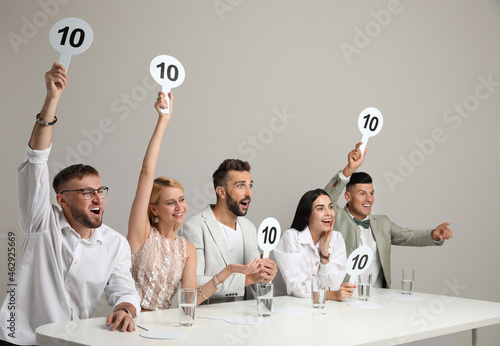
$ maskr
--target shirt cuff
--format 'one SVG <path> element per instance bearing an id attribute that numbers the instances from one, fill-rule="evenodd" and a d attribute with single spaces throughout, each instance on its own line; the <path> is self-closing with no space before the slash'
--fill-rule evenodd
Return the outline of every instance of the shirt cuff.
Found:
<path id="1" fill-rule="evenodd" d="M 27 161 L 32 164 L 42 164 L 47 162 L 48 160 L 52 145 L 50 143 L 50 145 L 47 149 L 39 150 L 35 150 L 30 148 L 29 145 L 27 146 L 26 153 L 23 160 L 25 162 Z"/>
<path id="2" fill-rule="evenodd" d="M 339 174 L 338 172 L 339 177 L 342 181 L 346 181 L 348 182 L 350 181 L 350 177 L 345 177 L 342 172 L 343 171 L 339 171 Z"/>
<path id="3" fill-rule="evenodd" d="M 318 271 L 318 275 L 323 274 L 327 274 L 332 271 L 333 267 L 334 267 L 332 263 L 332 256 L 330 256 L 330 259 L 328 263 L 327 264 L 323 264 L 320 262 Z"/>
<path id="4" fill-rule="evenodd" d="M 437 241 L 432 238 L 432 230 L 430 236 L 431 239 L 434 243 L 435 244 L 439 246 L 443 245 L 444 244 L 444 240 L 437 240 Z"/>
<path id="5" fill-rule="evenodd" d="M 141 308 L 139 300 L 137 296 L 131 294 L 125 295 L 124 295 L 119 298 L 113 307 L 113 312 L 119 304 L 124 303 L 128 303 L 134 305 L 134 306 L 136 310 L 136 315 L 133 317 L 136 317 L 140 315 Z"/>

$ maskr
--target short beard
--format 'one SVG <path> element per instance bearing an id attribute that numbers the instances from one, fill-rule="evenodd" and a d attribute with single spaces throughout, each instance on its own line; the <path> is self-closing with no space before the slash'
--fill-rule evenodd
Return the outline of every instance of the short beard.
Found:
<path id="1" fill-rule="evenodd" d="M 70 209 L 72 217 L 79 223 L 83 226 L 90 229 L 94 229 L 100 227 L 102 224 L 102 213 L 100 219 L 96 221 L 91 220 L 85 213 L 71 205 L 70 204 Z M 103 213 L 103 210 L 100 212 Z"/>
<path id="2" fill-rule="evenodd" d="M 226 196 L 227 194 L 226 203 L 226 204 L 228 208 L 234 215 L 239 216 L 245 216 L 247 212 L 247 209 L 243 211 L 239 209 L 240 204 L 241 203 L 231 198 L 231 196 L 227 193 L 227 189 L 226 191 Z"/>

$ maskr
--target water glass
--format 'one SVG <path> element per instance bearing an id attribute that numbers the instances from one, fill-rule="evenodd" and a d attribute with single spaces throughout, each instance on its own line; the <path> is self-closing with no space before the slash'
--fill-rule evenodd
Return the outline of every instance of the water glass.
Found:
<path id="1" fill-rule="evenodd" d="M 186 326 L 191 327 L 194 323 L 196 306 L 197 304 L 197 289 L 186 288 L 178 290 L 178 306 L 179 322 L 180 326 Z"/>
<path id="2" fill-rule="evenodd" d="M 413 269 L 407 268 L 403 268 L 402 271 L 402 294 L 405 295 L 413 295 L 414 280 L 415 270 Z"/>
<path id="3" fill-rule="evenodd" d="M 312 301 L 313 307 L 317 312 L 324 311 L 326 300 L 326 293 L 327 287 L 326 283 L 317 276 L 313 276 L 311 283 Z"/>
<path id="4" fill-rule="evenodd" d="M 372 274 L 362 274 L 358 276 L 358 294 L 359 300 L 363 301 L 367 301 L 370 300 L 370 296 L 372 279 Z"/>
<path id="5" fill-rule="evenodd" d="M 273 285 L 270 281 L 269 283 L 257 283 L 257 306 L 258 316 L 267 317 L 271 315 L 272 306 L 273 298 Z"/>

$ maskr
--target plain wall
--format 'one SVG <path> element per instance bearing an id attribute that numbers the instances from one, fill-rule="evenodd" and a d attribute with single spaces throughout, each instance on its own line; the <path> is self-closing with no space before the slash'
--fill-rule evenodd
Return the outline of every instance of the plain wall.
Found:
<path id="1" fill-rule="evenodd" d="M 455 236 L 441 248 L 417 248 L 393 247 L 392 262 L 393 288 L 399 288 L 400 268 L 408 266 L 416 268 L 416 291 L 500 302 L 500 279 L 497 273 L 500 237 L 495 221 L 498 211 L 500 162 L 497 157 L 500 98 L 500 2 L 491 0 L 465 1 L 249 1 L 237 0 L 179 1 L 109 1 L 3 0 L 0 6 L 1 62 L 1 109 L 2 183 L 0 249 L 0 298 L 5 297 L 7 278 L 6 233 L 19 231 L 16 201 L 16 168 L 22 158 L 36 116 L 45 100 L 44 74 L 59 57 L 48 41 L 49 29 L 64 17 L 81 17 L 93 27 L 94 41 L 87 51 L 72 58 L 69 70 L 69 82 L 59 104 L 49 168 L 52 177 L 62 167 L 81 161 L 100 170 L 103 184 L 110 187 L 104 222 L 126 236 L 128 216 L 144 152 L 157 119 L 153 105 L 160 87 L 149 78 L 149 62 L 160 53 L 175 56 L 186 68 L 186 80 L 174 91 L 174 113 L 164 139 L 156 174 L 174 177 L 183 183 L 189 205 L 188 217 L 215 200 L 210 176 L 224 158 L 234 158 L 251 161 L 255 194 L 247 217 L 257 225 L 269 215 L 279 219 L 283 230 L 288 228 L 300 196 L 307 190 L 324 186 L 335 173 L 346 165 L 347 154 L 362 137 L 357 127 L 358 114 L 368 106 L 376 107 L 384 114 L 384 129 L 368 143 L 368 153 L 362 169 L 372 175 L 376 192 L 375 214 L 387 214 L 399 225 L 416 228 L 432 228 L 448 220 Z M 470 333 L 463 333 L 415 343 L 419 345 L 470 344 Z M 480 345 L 500 344 L 498 326 L 480 329 Z M 432 317 L 422 317 L 424 323 L 432 323 Z"/>

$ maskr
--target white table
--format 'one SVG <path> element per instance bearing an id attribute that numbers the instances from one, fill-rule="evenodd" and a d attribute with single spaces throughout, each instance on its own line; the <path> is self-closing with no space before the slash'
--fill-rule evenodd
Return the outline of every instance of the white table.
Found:
<path id="1" fill-rule="evenodd" d="M 477 328 L 500 323 L 500 303 L 418 293 L 414 294 L 422 299 L 398 299 L 393 297 L 401 291 L 381 289 L 373 289 L 371 302 L 381 304 L 382 308 L 374 309 L 357 308 L 347 305 L 348 301 L 357 301 L 357 296 L 343 302 L 327 301 L 325 310 L 326 314 L 314 314 L 311 305 L 311 300 L 291 297 L 275 297 L 274 307 L 291 308 L 304 310 L 302 314 L 274 314 L 262 325 L 237 325 L 218 320 L 196 318 L 194 327 L 178 327 L 178 309 L 144 313 L 136 319 L 136 324 L 144 323 L 156 329 L 182 331 L 187 334 L 187 338 L 172 340 L 157 340 L 140 337 L 141 327 L 132 333 L 110 332 L 105 325 L 105 318 L 97 318 L 72 322 L 54 323 L 42 326 L 37 329 L 37 341 L 42 344 L 53 345 L 156 345 L 168 343 L 174 345 L 298 345 L 325 344 L 346 345 L 392 345 L 424 339 L 467 330 L 473 330 L 473 345 L 476 336 L 475 332 Z M 256 316 L 255 301 L 242 301 L 232 303 L 214 304 L 197 308 L 197 315 L 220 317 L 243 317 Z"/>

